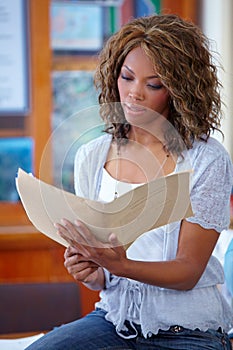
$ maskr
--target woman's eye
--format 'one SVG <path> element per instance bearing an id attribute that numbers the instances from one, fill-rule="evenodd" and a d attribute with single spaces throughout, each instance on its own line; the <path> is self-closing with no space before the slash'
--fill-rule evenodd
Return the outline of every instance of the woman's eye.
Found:
<path id="1" fill-rule="evenodd" d="M 148 84 L 148 87 L 152 89 L 158 90 L 162 88 L 164 86 L 161 84 L 154 84 L 156 85 L 152 84 Z"/>
<path id="2" fill-rule="evenodd" d="M 133 79 L 129 77 L 122 74 L 121 73 L 121 78 L 128 81 L 132 80 Z"/>

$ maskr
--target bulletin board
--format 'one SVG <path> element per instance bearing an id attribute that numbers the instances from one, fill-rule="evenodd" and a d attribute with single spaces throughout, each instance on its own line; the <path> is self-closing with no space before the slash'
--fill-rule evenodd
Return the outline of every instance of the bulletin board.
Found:
<path id="1" fill-rule="evenodd" d="M 28 0 L 0 0 L 0 45 L 1 49 L 0 54 L 0 116 L 13 115 L 26 115 L 29 111 L 29 82 L 28 31 Z"/>

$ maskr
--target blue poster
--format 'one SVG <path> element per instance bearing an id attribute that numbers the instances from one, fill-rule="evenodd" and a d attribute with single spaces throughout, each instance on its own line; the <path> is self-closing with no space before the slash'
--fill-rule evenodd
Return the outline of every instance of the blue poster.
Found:
<path id="1" fill-rule="evenodd" d="M 0 138 L 0 201 L 15 202 L 19 200 L 18 194 L 15 185 L 15 178 L 17 175 L 17 171 L 19 167 L 20 167 L 27 172 L 33 172 L 33 142 L 32 138 L 26 137 L 18 137 L 16 138 Z"/>

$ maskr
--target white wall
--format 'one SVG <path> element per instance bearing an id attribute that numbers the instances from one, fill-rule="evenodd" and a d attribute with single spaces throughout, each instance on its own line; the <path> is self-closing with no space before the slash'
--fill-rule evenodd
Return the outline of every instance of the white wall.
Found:
<path id="1" fill-rule="evenodd" d="M 223 143 L 233 159 L 233 86 L 233 21 L 233 0 L 202 0 L 202 21 L 201 25 L 204 32 L 212 41 L 212 49 L 220 54 L 220 61 L 224 69 L 224 72 L 219 71 L 219 76 L 223 86 L 223 100 L 226 105 L 223 109 L 224 113 L 224 119 L 222 125 L 222 130 L 225 136 Z M 222 141 L 220 137 L 216 134 L 215 137 Z"/>

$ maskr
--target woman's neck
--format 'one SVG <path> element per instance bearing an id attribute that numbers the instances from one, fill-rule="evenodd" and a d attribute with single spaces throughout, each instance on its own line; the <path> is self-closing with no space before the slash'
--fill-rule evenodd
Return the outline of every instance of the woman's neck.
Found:
<path id="1" fill-rule="evenodd" d="M 159 144 L 163 143 L 163 139 L 162 136 L 159 136 L 157 131 L 156 136 L 146 130 L 143 129 L 138 127 L 132 126 L 128 134 L 128 139 L 144 146 L 148 146 L 147 147 L 151 145 Z"/>

